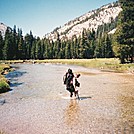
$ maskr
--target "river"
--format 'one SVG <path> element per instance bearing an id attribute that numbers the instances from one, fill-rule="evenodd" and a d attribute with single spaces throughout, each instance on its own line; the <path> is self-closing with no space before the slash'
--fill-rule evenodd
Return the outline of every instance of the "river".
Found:
<path id="1" fill-rule="evenodd" d="M 134 75 L 130 74 L 109 72 L 102 72 L 98 70 L 92 69 L 88 69 L 83 67 L 71 65 L 54 64 L 50 64 L 17 64 L 11 65 L 17 69 L 13 72 L 11 72 L 6 76 L 11 82 L 11 91 L 6 93 L 0 94 L 0 133 L 9 134 L 133 134 L 134 132 Z M 63 84 L 62 78 L 65 72 L 68 68 L 72 69 L 74 73 L 80 73 L 81 75 L 79 79 L 81 86 L 79 89 L 80 100 L 76 99 L 68 99 L 69 93 L 65 90 L 65 86 Z"/>

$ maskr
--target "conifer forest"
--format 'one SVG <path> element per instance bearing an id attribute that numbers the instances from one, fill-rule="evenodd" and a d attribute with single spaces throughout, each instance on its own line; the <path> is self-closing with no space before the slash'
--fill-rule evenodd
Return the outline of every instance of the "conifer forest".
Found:
<path id="1" fill-rule="evenodd" d="M 14 60 L 23 59 L 21 60 L 30 59 L 70 59 L 74 58 L 79 59 L 104 58 L 110 58 L 117 57 L 119 58 L 121 63 L 133 63 L 134 61 L 134 1 L 132 0 L 119 0 L 119 2 L 123 10 L 119 14 L 118 18 L 110 23 L 102 25 L 98 27 L 97 31 L 92 30 L 92 31 L 87 30 L 83 28 L 82 35 L 78 37 L 74 36 L 70 39 L 66 38 L 62 39 L 59 38 L 59 33 L 55 30 L 57 37 L 56 41 L 51 40 L 44 37 L 44 38 L 40 39 L 40 37 L 35 37 L 32 33 L 31 31 L 24 36 L 23 37 L 23 32 L 21 28 L 16 28 L 15 24 L 13 28 L 8 27 L 4 37 L 0 32 L 0 60 Z M 110 31 L 115 28 L 116 28 L 116 32 L 113 34 L 109 34 Z"/>

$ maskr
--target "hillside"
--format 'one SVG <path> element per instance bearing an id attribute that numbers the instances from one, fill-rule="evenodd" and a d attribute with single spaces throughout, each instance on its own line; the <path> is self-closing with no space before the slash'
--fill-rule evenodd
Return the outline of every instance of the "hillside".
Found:
<path id="1" fill-rule="evenodd" d="M 61 27 L 57 28 L 52 32 L 47 34 L 46 37 L 47 38 L 54 40 L 56 40 L 57 35 L 57 31 L 60 36 L 61 39 L 65 38 L 66 36 L 69 40 L 72 36 L 76 35 L 77 37 L 80 36 L 84 28 L 85 29 L 93 30 L 97 31 L 98 26 L 104 25 L 105 24 L 113 22 L 111 21 L 116 21 L 118 15 L 122 9 L 121 8 L 118 2 L 114 2 L 116 3 L 111 3 L 103 6 L 97 9 L 90 11 L 79 17 L 75 19 L 70 21 Z M 115 31 L 114 29 L 113 31 Z"/>

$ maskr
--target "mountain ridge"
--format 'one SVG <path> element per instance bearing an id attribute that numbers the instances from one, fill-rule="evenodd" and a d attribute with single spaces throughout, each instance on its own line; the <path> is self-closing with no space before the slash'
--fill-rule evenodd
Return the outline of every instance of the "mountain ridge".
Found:
<path id="1" fill-rule="evenodd" d="M 53 31 L 45 35 L 45 37 L 51 40 L 56 40 L 57 38 L 57 32 L 59 35 L 60 39 L 62 39 L 66 38 L 71 39 L 74 35 L 78 37 L 79 36 L 81 36 L 83 29 L 89 30 L 92 31 L 92 30 L 97 31 L 98 26 L 100 26 L 105 24 L 110 23 L 113 21 L 115 21 L 118 16 L 118 15 L 122 10 L 119 3 L 118 2 L 115 2 L 111 3 L 104 5 L 97 9 L 90 11 L 89 12 L 84 14 L 79 17 L 75 18 L 75 19 L 68 22 L 63 25 L 63 26 L 55 28 Z M 113 31 L 115 31 L 114 29 Z M 111 33 L 113 33 L 112 31 Z"/>
<path id="2" fill-rule="evenodd" d="M 4 37 L 5 35 L 6 30 L 8 26 L 3 23 L 0 23 L 0 31 L 2 36 Z"/>
<path id="3" fill-rule="evenodd" d="M 81 16 L 69 21 L 62 26 L 56 28 L 51 32 L 45 35 L 44 37 L 54 41 L 57 40 L 57 33 L 58 33 L 61 40 L 66 39 L 64 38 L 70 39 L 74 36 L 78 36 L 77 37 L 81 36 L 83 29 L 89 30 L 92 31 L 92 30 L 97 31 L 99 25 L 100 26 L 109 23 L 112 21 L 115 21 L 118 16 L 118 15 L 122 10 L 119 3 L 118 2 L 115 2 L 111 3 L 104 5 L 99 8 L 93 10 L 83 14 Z M 3 37 L 4 37 L 6 30 L 8 26 L 2 23 L 0 23 L 0 31 Z M 115 28 L 108 34 L 113 34 L 116 30 L 116 28 Z"/>

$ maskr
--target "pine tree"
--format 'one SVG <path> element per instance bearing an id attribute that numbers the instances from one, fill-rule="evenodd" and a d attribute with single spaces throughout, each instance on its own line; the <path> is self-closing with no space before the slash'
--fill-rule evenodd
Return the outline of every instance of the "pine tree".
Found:
<path id="1" fill-rule="evenodd" d="M 96 41 L 96 45 L 94 53 L 94 57 L 98 58 L 102 58 L 103 57 L 102 53 L 103 53 L 102 47 L 103 49 L 102 45 L 102 41 L 101 38 L 98 38 Z"/>
<path id="2" fill-rule="evenodd" d="M 95 32 L 96 31 L 92 30 L 93 31 L 87 30 L 88 36 L 88 45 L 89 43 L 88 48 L 89 46 L 88 51 L 88 57 L 86 58 L 93 58 L 94 54 L 95 46 Z"/>
<path id="3" fill-rule="evenodd" d="M 78 58 L 78 40 L 75 34 L 72 38 L 72 40 L 73 46 L 72 44 L 73 48 L 73 58 Z"/>
<path id="4" fill-rule="evenodd" d="M 45 49 L 43 56 L 45 59 L 49 59 L 49 40 L 45 39 L 44 42 L 44 51 Z"/>
<path id="5" fill-rule="evenodd" d="M 118 55 L 120 59 L 121 63 L 125 63 L 125 61 L 130 61 L 132 64 L 134 57 L 134 1 L 132 0 L 119 0 L 121 6 L 123 10 L 121 12 L 119 16 L 119 20 L 118 27 L 115 34 L 115 41 L 117 42 L 114 42 L 114 49 L 116 53 L 116 55 Z"/>
<path id="6" fill-rule="evenodd" d="M 60 36 L 58 32 L 56 32 L 56 37 L 57 35 L 56 39 L 57 37 L 56 43 L 56 47 L 55 54 L 56 58 L 60 59 L 61 57 L 61 52 L 60 54 L 61 47 L 61 43 Z"/>
<path id="7" fill-rule="evenodd" d="M 3 38 L 1 32 L 0 33 L 0 60 L 4 59 L 3 58 L 3 53 L 2 52 L 4 44 Z"/>
<path id="8" fill-rule="evenodd" d="M 36 59 L 36 53 L 35 55 L 36 51 L 35 53 L 36 45 L 36 40 L 34 40 L 33 43 L 31 50 L 31 57 L 32 59 Z"/>
<path id="9" fill-rule="evenodd" d="M 75 40 L 76 44 L 75 42 L 76 48 L 76 58 L 79 58 L 80 52 L 80 37 L 76 38 L 76 42 Z"/>
<path id="10" fill-rule="evenodd" d="M 62 59 L 65 57 L 65 42 L 63 40 L 61 43 L 60 53 L 59 54 L 59 58 Z M 50 48 L 50 50 L 51 50 L 51 49 Z"/>
<path id="11" fill-rule="evenodd" d="M 36 44 L 35 51 L 35 55 L 36 59 L 41 59 L 42 58 L 41 47 L 41 42 L 39 38 L 38 37 Z"/>
<path id="12" fill-rule="evenodd" d="M 26 34 L 24 41 L 25 41 L 25 50 L 26 48 L 25 55 L 26 59 L 30 59 L 31 57 L 31 50 L 33 43 L 34 39 L 31 31 L 30 30 L 30 34 Z"/>
<path id="13" fill-rule="evenodd" d="M 21 28 L 18 34 L 18 40 L 19 38 L 18 43 L 18 51 L 17 58 L 20 59 L 24 59 L 24 52 L 23 54 L 24 48 L 23 49 L 24 42 L 22 34 L 22 32 Z"/>
<path id="14" fill-rule="evenodd" d="M 16 30 L 16 26 L 14 24 L 13 33 L 13 44 L 12 48 L 13 54 L 13 59 L 17 59 L 17 56 L 18 52 L 17 54 L 18 48 L 17 44 L 18 46 L 18 38 Z"/>
<path id="15" fill-rule="evenodd" d="M 50 46 L 50 49 L 49 54 L 50 52 L 49 58 L 52 59 L 53 59 L 54 55 L 54 49 L 53 51 L 54 42 L 53 41 L 51 42 L 49 48 Z"/>
<path id="16" fill-rule="evenodd" d="M 71 58 L 70 47 L 70 42 L 68 41 L 66 42 L 65 53 L 65 59 L 70 59 Z"/>
<path id="17" fill-rule="evenodd" d="M 5 37 L 3 51 L 3 59 L 8 60 L 9 60 L 13 59 L 12 55 L 13 51 L 12 50 L 12 45 L 13 41 L 12 38 L 13 40 L 12 35 L 12 30 L 8 27 L 5 34 Z"/>
<path id="18" fill-rule="evenodd" d="M 113 56 L 113 52 L 111 39 L 109 35 L 106 35 L 105 40 L 106 47 L 105 45 L 106 49 L 105 47 L 106 51 L 105 56 L 107 58 L 112 58 Z"/>
<path id="19" fill-rule="evenodd" d="M 71 58 L 75 58 L 75 45 L 73 39 L 72 37 L 70 45 L 70 50 Z"/>
<path id="20" fill-rule="evenodd" d="M 80 49 L 80 56 L 79 54 L 80 58 L 88 58 L 89 57 L 88 53 L 89 55 L 89 45 L 88 47 L 89 43 L 88 45 L 88 39 L 86 29 L 83 29 L 82 36 L 80 42 L 80 46 L 79 51 Z"/>

